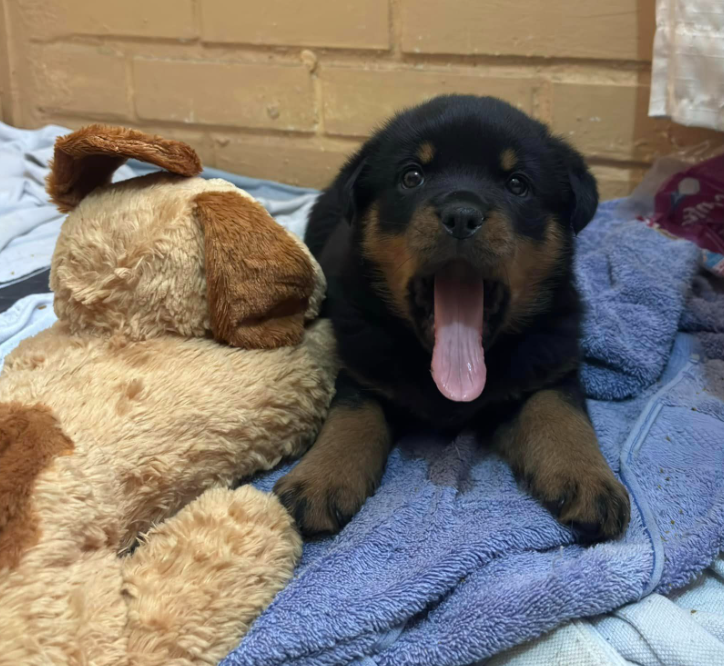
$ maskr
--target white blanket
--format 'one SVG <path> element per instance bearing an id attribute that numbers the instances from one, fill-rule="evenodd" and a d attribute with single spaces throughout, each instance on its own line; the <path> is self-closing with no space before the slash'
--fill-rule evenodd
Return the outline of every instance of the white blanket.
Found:
<path id="1" fill-rule="evenodd" d="M 49 171 L 48 162 L 52 155 L 55 138 L 70 131 L 62 127 L 48 126 L 38 130 L 22 130 L 0 123 L 0 284 L 11 282 L 48 266 L 64 216 L 49 202 L 45 190 L 45 179 Z M 115 180 L 123 180 L 134 175 L 132 170 L 127 167 L 123 167 L 116 172 Z"/>
<path id="2" fill-rule="evenodd" d="M 722 556 L 694 582 L 668 597 L 653 593 L 637 602 L 624 606 L 609 614 L 588 620 L 578 620 L 565 625 L 541 638 L 497 656 L 480 666 L 536 666 L 547 664 L 585 666 L 721 666 L 724 662 L 724 560 Z"/>
<path id="3" fill-rule="evenodd" d="M 724 130 L 724 2 L 720 0 L 657 0 L 656 11 L 656 32 L 653 57 L 651 92 L 649 115 L 657 117 L 668 117 L 681 124 L 720 130 Z"/>

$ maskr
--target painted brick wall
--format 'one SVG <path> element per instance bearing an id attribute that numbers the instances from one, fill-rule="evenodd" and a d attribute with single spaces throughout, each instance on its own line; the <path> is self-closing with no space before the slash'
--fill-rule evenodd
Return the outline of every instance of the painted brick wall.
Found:
<path id="1" fill-rule="evenodd" d="M 626 195 L 655 157 L 706 139 L 724 144 L 724 135 L 681 127 L 647 117 L 655 0 L 317 0 L 127 0 L 108 2 L 93 0 L 0 0 L 0 118 L 24 128 L 52 122 L 72 127 L 99 120 L 130 125 L 188 141 L 198 150 L 207 165 L 302 185 L 323 186 L 347 156 L 381 119 L 396 110 L 441 92 L 465 92 L 498 95 L 547 122 L 586 153 L 597 174 L 604 197 Z"/>

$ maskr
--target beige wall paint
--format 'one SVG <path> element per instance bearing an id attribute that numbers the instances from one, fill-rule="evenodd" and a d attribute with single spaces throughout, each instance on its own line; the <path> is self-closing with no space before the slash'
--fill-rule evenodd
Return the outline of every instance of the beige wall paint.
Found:
<path id="1" fill-rule="evenodd" d="M 626 195 L 655 157 L 703 140 L 724 143 L 724 135 L 685 128 L 647 117 L 655 0 L 305 0 L 125 0 L 116 3 L 91 0 L 0 0 L 0 118 L 21 127 L 36 127 L 52 122 L 75 128 L 91 121 L 107 121 L 150 130 L 192 143 L 207 165 L 302 185 L 324 186 L 344 159 L 381 120 L 395 110 L 441 92 L 467 92 L 498 95 L 547 122 L 587 154 L 606 197 Z"/>
<path id="2" fill-rule="evenodd" d="M 5 10 L 5 0 L 0 0 L 0 120 L 9 121 L 12 114 L 10 106 L 12 97 L 10 86 L 10 60 L 9 56 L 10 50 L 10 34 L 6 23 Z"/>

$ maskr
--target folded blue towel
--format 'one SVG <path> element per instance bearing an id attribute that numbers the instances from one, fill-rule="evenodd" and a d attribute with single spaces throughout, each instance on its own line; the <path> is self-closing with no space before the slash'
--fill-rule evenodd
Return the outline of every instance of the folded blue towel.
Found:
<path id="1" fill-rule="evenodd" d="M 670 353 L 700 252 L 692 243 L 655 233 L 648 227 L 635 220 L 617 218 L 618 202 L 607 202 L 600 206 L 596 218 L 578 238 L 576 261 L 577 280 L 588 311 L 584 326 L 583 350 L 586 362 L 582 374 L 588 396 L 599 399 L 622 399 L 636 395 L 656 381 L 663 371 Z"/>
<path id="2" fill-rule="evenodd" d="M 223 666 L 319 666 L 332 664 L 463 666 L 545 632 L 569 619 L 605 612 L 649 593 L 683 585 L 710 563 L 723 545 L 724 493 L 724 360 L 699 360 L 694 352 L 695 336 L 675 333 L 698 253 L 688 244 L 666 238 L 636 222 L 612 220 L 612 206 L 607 206 L 582 236 L 578 274 L 592 309 L 587 327 L 585 385 L 598 399 L 588 403 L 605 457 L 627 486 L 632 496 L 632 521 L 624 539 L 587 548 L 576 545 L 571 534 L 517 486 L 507 466 L 464 433 L 450 443 L 431 433 L 409 435 L 393 452 L 379 490 L 338 537 L 308 542 L 295 578 L 265 612 Z M 286 468 L 258 480 L 259 487 L 269 489 Z"/>

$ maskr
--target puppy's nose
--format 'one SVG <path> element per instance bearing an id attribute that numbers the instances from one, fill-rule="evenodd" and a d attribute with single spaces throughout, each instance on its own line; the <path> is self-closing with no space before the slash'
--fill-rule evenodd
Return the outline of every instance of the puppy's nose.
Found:
<path id="1" fill-rule="evenodd" d="M 482 211 L 476 207 L 469 205 L 454 205 L 443 209 L 441 217 L 441 223 L 444 229 L 454 237 L 461 240 L 471 237 L 480 229 L 483 224 L 485 217 Z"/>

